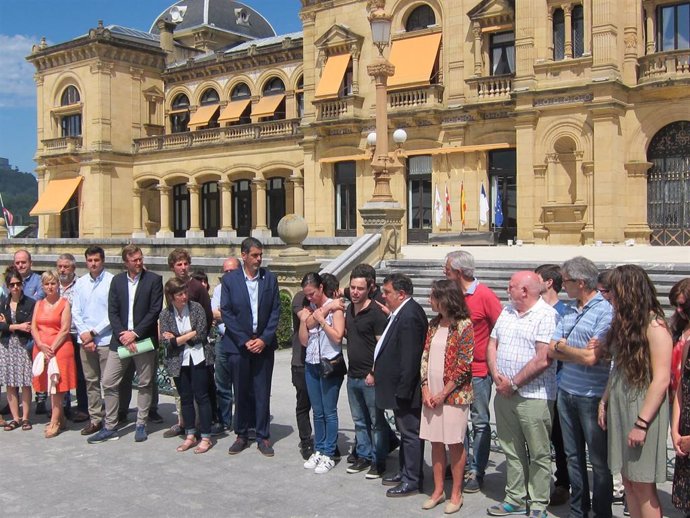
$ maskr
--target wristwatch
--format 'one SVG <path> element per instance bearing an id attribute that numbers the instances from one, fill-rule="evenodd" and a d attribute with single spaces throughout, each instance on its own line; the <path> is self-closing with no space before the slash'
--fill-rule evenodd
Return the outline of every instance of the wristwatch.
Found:
<path id="1" fill-rule="evenodd" d="M 512 391 L 515 392 L 517 392 L 519 387 L 517 386 L 513 380 L 512 378 L 510 381 Z"/>

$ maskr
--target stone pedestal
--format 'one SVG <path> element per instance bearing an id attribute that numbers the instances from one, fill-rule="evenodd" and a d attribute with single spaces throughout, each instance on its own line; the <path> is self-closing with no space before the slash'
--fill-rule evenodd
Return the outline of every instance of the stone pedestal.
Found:
<path id="1" fill-rule="evenodd" d="M 388 256 L 395 258 L 399 258 L 401 251 L 401 240 L 402 220 L 406 210 L 397 202 L 377 202 L 369 201 L 359 210 L 362 218 L 364 231 L 366 233 L 374 233 L 381 232 L 382 236 L 381 243 L 385 248 L 381 255 L 382 258 Z"/>
<path id="2" fill-rule="evenodd" d="M 4 239 L 8 238 L 9 234 L 6 224 L 6 222 L 4 218 L 0 218 L 0 239 Z"/>
<path id="3" fill-rule="evenodd" d="M 300 246 L 308 234 L 308 227 L 306 221 L 300 216 L 293 214 L 288 214 L 279 221 L 278 228 L 279 237 L 289 246 L 280 253 L 277 259 L 271 262 L 270 269 L 276 274 L 281 291 L 288 291 L 292 297 L 301 290 L 301 282 L 304 275 L 310 272 L 318 272 L 321 268 L 319 262 Z"/>

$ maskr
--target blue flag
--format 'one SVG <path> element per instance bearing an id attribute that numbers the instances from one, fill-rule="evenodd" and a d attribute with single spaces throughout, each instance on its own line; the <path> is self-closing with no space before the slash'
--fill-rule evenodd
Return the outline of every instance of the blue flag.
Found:
<path id="1" fill-rule="evenodd" d="M 502 199 L 501 195 L 500 188 L 497 187 L 497 191 L 495 207 L 494 212 L 494 223 L 495 227 L 502 227 L 504 218 L 503 219 L 502 204 Z"/>

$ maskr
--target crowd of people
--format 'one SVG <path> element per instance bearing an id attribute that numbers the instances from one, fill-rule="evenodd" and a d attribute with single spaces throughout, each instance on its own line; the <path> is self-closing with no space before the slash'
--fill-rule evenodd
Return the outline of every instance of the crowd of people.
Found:
<path id="1" fill-rule="evenodd" d="M 377 285 L 375 269 L 365 263 L 355 266 L 343 291 L 333 275 L 308 272 L 292 302 L 293 326 L 291 373 L 296 396 L 295 413 L 304 468 L 325 475 L 338 464 L 338 400 L 344 379 L 356 439 L 347 458 L 347 473 L 366 473 L 366 479 L 381 479 L 388 497 L 405 497 L 422 492 L 425 442 L 431 443 L 433 490 L 420 506 L 429 511 L 445 501 L 444 514 L 459 512 L 464 494 L 482 491 L 491 443 L 491 395 L 498 440 L 506 460 L 505 498 L 486 510 L 492 516 L 522 515 L 545 518 L 547 506 L 570 503 L 569 517 L 612 517 L 612 505 L 622 483 L 627 513 L 636 518 L 663 516 L 655 485 L 665 481 L 668 429 L 676 454 L 672 503 L 690 517 L 690 278 L 678 282 L 668 295 L 675 312 L 667 322 L 651 280 L 640 266 L 624 265 L 602 272 L 584 256 L 513 274 L 507 287 L 509 302 L 504 308 L 494 292 L 476 279 L 473 255 L 464 250 L 447 255 L 442 278 L 432 283 L 429 302 L 435 317 L 430 321 L 415 298 L 411 278 L 394 272 Z M 280 311 L 277 277 L 262 265 L 263 245 L 251 237 L 241 244 L 241 257 L 224 260 L 222 282 L 211 292 L 206 274 L 192 271 L 189 251 L 175 248 L 167 259 L 172 275 L 167 282 L 144 266 L 143 250 L 130 243 L 121 250 L 124 270 L 114 275 L 106 270 L 104 249 L 90 245 L 84 252 L 87 274 L 77 278 L 75 256 L 60 254 L 54 271 L 33 272 L 30 252 L 19 249 L 5 274 L 0 307 L 0 384 L 6 387 L 8 420 L 0 422 L 5 431 L 32 430 L 32 387 L 36 393 L 36 414 L 48 413 L 44 436 L 51 439 L 64 431 L 67 418 L 86 423 L 80 431 L 91 445 L 119 439 L 118 428 L 126 421 L 135 373 L 137 390 L 136 443 L 148 440 L 147 422 L 159 422 L 157 373 L 159 358 L 174 381 L 178 419 L 163 436 L 181 438 L 177 452 L 207 453 L 215 444 L 214 436 L 231 430 L 236 436 L 227 453 L 236 456 L 255 442 L 261 455 L 272 457 L 270 397 Z M 389 471 L 386 458 L 399 447 L 398 469 Z M 392 412 L 397 433 L 392 430 L 385 412 Z M 72 410 L 71 393 L 76 390 L 77 407 Z M 552 490 L 552 447 L 556 466 Z M 571 305 L 558 297 L 563 288 Z M 592 470 L 591 492 L 587 462 Z"/>

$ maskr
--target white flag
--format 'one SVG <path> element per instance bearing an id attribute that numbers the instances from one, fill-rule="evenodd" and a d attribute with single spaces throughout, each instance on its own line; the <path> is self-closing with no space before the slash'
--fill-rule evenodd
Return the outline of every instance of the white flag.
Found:
<path id="1" fill-rule="evenodd" d="M 489 205 L 484 186 L 482 181 L 481 187 L 479 205 L 479 220 L 481 225 L 485 225 L 488 221 Z"/>
<path id="2" fill-rule="evenodd" d="M 435 221 L 437 228 L 441 224 L 444 213 L 444 209 L 441 200 L 439 192 L 438 185 L 436 185 L 435 192 L 435 201 L 434 205 L 435 213 Z"/>

